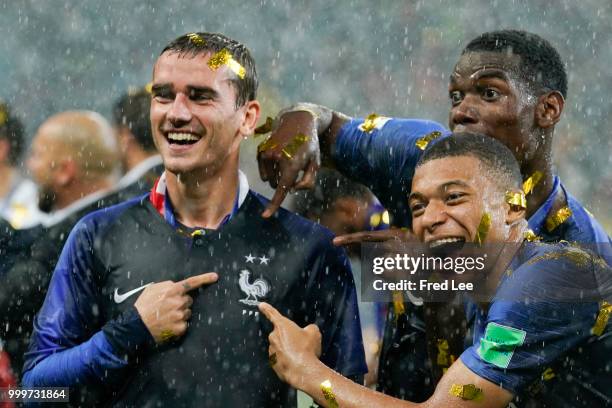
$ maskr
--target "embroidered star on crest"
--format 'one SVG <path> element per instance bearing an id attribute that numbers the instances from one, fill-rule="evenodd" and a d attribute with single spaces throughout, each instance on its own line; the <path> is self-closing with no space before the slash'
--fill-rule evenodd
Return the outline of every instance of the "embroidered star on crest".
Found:
<path id="1" fill-rule="evenodd" d="M 268 258 L 264 255 L 265 256 L 259 257 L 260 263 L 261 264 L 259 265 L 264 264 L 268 265 L 268 263 L 270 259 Z"/>
<path id="2" fill-rule="evenodd" d="M 246 263 L 254 263 L 255 256 L 254 258 L 250 252 L 249 255 L 245 256 Z"/>

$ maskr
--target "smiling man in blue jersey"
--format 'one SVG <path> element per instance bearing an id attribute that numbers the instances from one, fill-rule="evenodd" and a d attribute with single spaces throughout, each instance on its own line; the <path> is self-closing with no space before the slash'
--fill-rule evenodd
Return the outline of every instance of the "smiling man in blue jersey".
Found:
<path id="1" fill-rule="evenodd" d="M 465 255 L 460 248 L 468 243 L 479 241 L 490 249 L 497 243 L 499 254 L 493 266 L 486 269 L 485 276 L 474 276 L 471 280 L 492 288 L 489 296 L 465 301 L 471 333 L 466 338 L 467 347 L 441 378 L 432 396 L 421 404 L 398 400 L 350 382 L 321 363 L 316 356 L 318 337 L 314 327 L 300 328 L 268 304 L 262 303 L 259 308 L 274 324 L 275 330 L 270 336 L 270 353 L 277 356 L 275 370 L 279 377 L 312 396 L 321 406 L 353 408 L 362 407 L 482 407 L 495 408 L 526 406 L 604 407 L 612 403 L 612 376 L 609 371 L 612 327 L 606 321 L 610 310 L 600 310 L 600 303 L 612 299 L 612 270 L 599 256 L 567 243 L 558 244 L 528 243 L 523 236 L 527 228 L 524 205 L 507 198 L 521 195 L 522 179 L 518 165 L 507 147 L 487 136 L 469 133 L 458 133 L 427 150 L 417 164 L 408 203 L 411 210 L 414 236 L 441 257 L 455 257 Z M 491 221 L 484 229 L 481 222 L 485 217 Z M 405 376 L 416 375 L 407 370 Z"/>
<path id="2" fill-rule="evenodd" d="M 76 403 L 130 406 L 295 406 L 295 392 L 275 378 L 267 351 L 267 336 L 272 328 L 256 307 L 264 299 L 302 324 L 318 324 L 322 333 L 321 360 L 359 382 L 366 371 L 354 285 L 345 252 L 332 245 L 330 231 L 283 210 L 266 221 L 259 216 L 268 200 L 249 190 L 247 179 L 238 169 L 239 141 L 251 134 L 259 116 L 260 105 L 255 99 L 257 76 L 253 59 L 245 46 L 220 34 L 192 33 L 177 38 L 164 48 L 153 69 L 151 119 L 154 141 L 163 158 L 165 172 L 147 195 L 86 216 L 72 231 L 54 273 L 44 304 L 35 321 L 30 349 L 26 356 L 23 380 L 25 386 L 68 386 Z"/>
<path id="3" fill-rule="evenodd" d="M 500 141 L 510 149 L 519 163 L 527 196 L 526 218 L 533 233 L 545 242 L 570 241 L 598 245 L 597 252 L 612 265 L 610 238 L 599 223 L 567 190 L 553 171 L 552 145 L 555 126 L 562 117 L 567 96 L 567 76 L 561 57 L 550 43 L 537 35 L 521 31 L 505 30 L 482 34 L 471 41 L 464 49 L 450 77 L 449 90 L 450 103 L 449 126 L 452 131 L 471 131 L 485 134 Z M 312 185 L 319 164 L 337 169 L 346 176 L 367 185 L 393 215 L 392 219 L 394 226 L 410 226 L 411 220 L 406 198 L 409 193 L 416 163 L 427 148 L 448 135 L 448 131 L 440 124 L 426 120 L 389 118 L 373 115 L 365 119 L 352 118 L 324 107 L 310 104 L 299 104 L 281 112 L 268 142 L 274 148 L 262 150 L 258 156 L 262 178 L 278 190 L 263 216 L 271 216 L 291 188 L 306 188 Z M 409 304 L 390 309 L 381 356 L 379 374 L 379 389 L 392 395 L 415 400 L 424 400 L 433 389 L 434 381 L 423 382 L 429 375 L 424 348 L 422 313 Z M 296 132 L 314 136 L 290 160 L 281 153 Z M 369 232 L 336 238 L 334 243 L 347 244 L 366 239 L 386 239 Z M 408 368 L 419 371 L 421 376 L 408 376 L 404 374 Z"/>

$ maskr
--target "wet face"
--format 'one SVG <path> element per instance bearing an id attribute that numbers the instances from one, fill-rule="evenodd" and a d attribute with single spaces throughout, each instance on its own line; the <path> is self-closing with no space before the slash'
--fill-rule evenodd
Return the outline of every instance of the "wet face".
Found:
<path id="1" fill-rule="evenodd" d="M 409 205 L 412 213 L 413 231 L 419 240 L 432 248 L 463 243 L 474 242 L 482 216 L 486 212 L 492 216 L 492 222 L 486 238 L 486 242 L 503 242 L 506 238 L 506 216 L 504 194 L 495 183 L 490 171 L 482 167 L 480 161 L 472 156 L 459 156 L 431 160 L 416 169 L 412 185 L 412 191 L 409 198 Z"/>
<path id="2" fill-rule="evenodd" d="M 236 91 L 230 80 L 234 75 L 225 65 L 214 71 L 207 66 L 211 54 L 201 54 L 194 57 L 165 52 L 157 61 L 154 69 L 152 90 L 153 98 L 151 105 L 151 120 L 154 142 L 163 159 L 166 170 L 176 174 L 186 174 L 194 172 L 214 174 L 222 167 L 229 157 L 237 158 L 241 134 L 239 130 L 245 115 L 246 106 L 235 109 Z"/>
<path id="3" fill-rule="evenodd" d="M 515 155 L 520 164 L 532 158 L 539 144 L 544 139 L 538 139 L 534 119 L 537 98 L 528 92 L 526 84 L 519 78 L 518 69 L 520 62 L 520 56 L 494 52 L 470 52 L 461 56 L 450 78 L 449 93 L 451 108 L 449 115 L 449 128 L 455 132 L 471 132 L 485 134 L 498 140 L 508 147 Z"/>

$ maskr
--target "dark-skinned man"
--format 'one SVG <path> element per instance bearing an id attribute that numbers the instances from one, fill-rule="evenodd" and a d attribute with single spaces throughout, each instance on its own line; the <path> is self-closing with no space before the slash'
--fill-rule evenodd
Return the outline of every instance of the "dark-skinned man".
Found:
<path id="1" fill-rule="evenodd" d="M 502 142 L 512 151 L 519 163 L 524 179 L 527 196 L 527 217 L 530 228 L 539 239 L 550 242 L 565 240 L 599 245 L 598 252 L 611 264 L 610 239 L 601 226 L 565 188 L 554 174 L 552 167 L 552 140 L 555 126 L 561 118 L 567 94 L 567 78 L 560 55 L 547 41 L 536 35 L 519 31 L 501 31 L 483 34 L 471 41 L 463 51 L 450 77 L 449 94 L 451 105 L 449 116 L 449 129 L 482 132 Z M 281 112 L 269 140 L 258 155 L 261 177 L 278 190 L 264 216 L 271 216 L 290 188 L 303 188 L 311 186 L 319 163 L 335 168 L 348 177 L 367 185 L 392 213 L 394 226 L 410 226 L 410 218 L 405 199 L 409 193 L 415 164 L 428 143 L 445 137 L 447 131 L 437 123 L 419 120 L 370 117 L 365 120 L 351 118 L 323 107 L 309 104 L 301 104 Z M 412 314 L 413 306 L 396 302 L 388 321 L 379 372 L 379 389 L 394 395 L 414 400 L 425 400 L 434 381 L 421 381 L 426 375 L 423 338 L 412 333 L 423 333 L 422 310 Z M 281 150 L 292 141 L 297 132 L 312 136 L 290 160 Z M 368 232 L 334 239 L 337 245 L 371 239 L 388 239 Z M 408 366 L 422 371 L 420 377 L 408 377 L 402 374 Z M 298 173 L 303 170 L 305 175 L 298 181 Z M 406 234 L 397 229 L 389 233 Z M 450 349 L 462 346 L 456 343 Z"/>
<path id="2" fill-rule="evenodd" d="M 301 328 L 267 304 L 260 304 L 260 310 L 274 323 L 275 329 L 270 336 L 270 354 L 275 356 L 274 368 L 279 377 L 310 395 L 322 406 L 351 408 L 366 407 L 476 407 L 497 408 L 524 406 L 571 407 L 605 407 L 612 403 L 612 376 L 609 371 L 611 345 L 610 328 L 604 321 L 598 303 L 612 296 L 612 271 L 603 259 L 569 243 L 559 244 L 528 243 L 523 236 L 528 229 L 523 206 L 511 197 L 521 197 L 522 178 L 517 164 L 508 148 L 488 136 L 469 133 L 454 133 L 452 137 L 437 143 L 425 152 L 417 164 L 408 201 L 412 214 L 412 228 L 417 239 L 440 257 L 458 257 L 472 252 L 460 249 L 455 242 L 469 243 L 478 242 L 492 254 L 491 248 L 497 248 L 498 258 L 480 275 L 474 274 L 467 279 L 492 289 L 487 297 L 475 298 L 468 292 L 469 325 L 473 335 L 466 338 L 467 346 L 458 360 L 452 363 L 437 385 L 433 396 L 421 404 L 398 400 L 347 381 L 319 362 L 315 354 L 321 341 L 315 326 Z M 451 279 L 466 280 L 465 276 L 450 272 Z M 532 395 L 533 389 L 541 389 L 537 396 Z M 483 219 L 491 220 L 483 229 Z M 415 375 L 407 370 L 404 375 Z"/>

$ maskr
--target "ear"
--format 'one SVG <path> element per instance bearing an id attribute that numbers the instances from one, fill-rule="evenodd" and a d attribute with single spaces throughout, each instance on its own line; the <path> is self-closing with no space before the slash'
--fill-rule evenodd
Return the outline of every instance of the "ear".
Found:
<path id="1" fill-rule="evenodd" d="M 544 94 L 539 97 L 535 112 L 535 121 L 538 127 L 546 129 L 552 127 L 560 120 L 562 112 L 564 108 L 564 103 L 565 103 L 563 95 L 557 91 L 552 91 Z"/>
<path id="2" fill-rule="evenodd" d="M 56 182 L 59 186 L 64 187 L 70 184 L 74 180 L 78 177 L 78 173 L 79 169 L 77 163 L 71 159 L 67 158 L 61 160 L 56 167 L 55 178 Z"/>
<path id="3" fill-rule="evenodd" d="M 255 100 L 249 101 L 240 109 L 244 109 L 244 116 L 241 124 L 239 129 L 241 136 L 246 137 L 252 135 L 257 124 L 259 120 L 261 108 L 259 102 Z"/>

